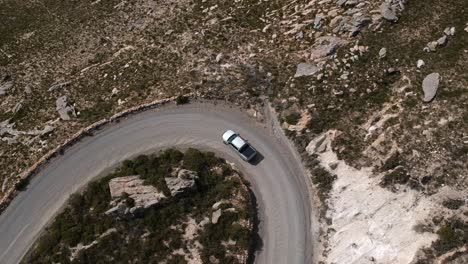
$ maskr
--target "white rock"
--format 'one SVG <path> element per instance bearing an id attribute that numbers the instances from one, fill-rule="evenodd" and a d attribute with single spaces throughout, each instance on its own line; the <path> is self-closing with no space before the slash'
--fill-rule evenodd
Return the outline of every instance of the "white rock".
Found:
<path id="1" fill-rule="evenodd" d="M 424 51 L 428 52 L 432 52 L 436 51 L 437 46 L 439 45 L 437 41 L 431 41 L 431 43 L 430 41 L 424 49 Z"/>
<path id="2" fill-rule="evenodd" d="M 417 67 L 418 69 L 424 66 L 425 64 L 425 62 L 421 59 L 420 58 L 417 62 Z"/>
<path id="3" fill-rule="evenodd" d="M 379 52 L 379 58 L 382 59 L 386 57 L 387 52 L 386 48 L 381 48 Z"/>
<path id="4" fill-rule="evenodd" d="M 216 63 L 220 63 L 223 57 L 223 55 L 224 54 L 221 53 L 217 54 L 217 55 L 215 59 Z"/>
<path id="5" fill-rule="evenodd" d="M 448 27 L 444 30 L 444 34 L 448 36 L 454 36 L 455 34 L 455 27 Z"/>
<path id="6" fill-rule="evenodd" d="M 442 46 L 446 45 L 447 41 L 447 36 L 444 35 L 444 36 L 440 38 L 437 40 L 437 44 L 440 46 Z"/>
<path id="7" fill-rule="evenodd" d="M 211 221 L 213 225 L 214 224 L 217 224 L 222 214 L 222 210 L 220 209 L 216 210 L 215 212 L 213 212 Z"/>
<path id="8" fill-rule="evenodd" d="M 218 201 L 220 202 L 215 202 L 217 203 L 213 204 L 212 209 L 217 210 L 218 209 L 220 205 L 224 203 L 224 201 Z"/>

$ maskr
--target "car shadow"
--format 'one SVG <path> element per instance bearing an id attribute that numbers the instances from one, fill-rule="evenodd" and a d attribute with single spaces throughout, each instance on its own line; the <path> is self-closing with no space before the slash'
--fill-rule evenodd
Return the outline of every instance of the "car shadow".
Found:
<path id="1" fill-rule="evenodd" d="M 257 153 L 256 155 L 253 159 L 249 161 L 249 163 L 255 166 L 259 164 L 264 158 L 264 157 L 257 149 Z"/>

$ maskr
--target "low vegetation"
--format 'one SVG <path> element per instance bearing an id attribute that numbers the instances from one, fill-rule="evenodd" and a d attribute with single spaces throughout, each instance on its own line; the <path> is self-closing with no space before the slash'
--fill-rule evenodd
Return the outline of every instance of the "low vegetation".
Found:
<path id="1" fill-rule="evenodd" d="M 116 261 L 126 263 L 134 262 L 143 263 L 186 263 L 185 255 L 190 255 L 189 249 L 194 242 L 183 235 L 192 218 L 199 224 L 206 217 L 210 218 L 213 204 L 219 201 L 228 201 L 219 208 L 236 208 L 223 213 L 215 225 L 210 220 L 192 239 L 201 242 L 200 255 L 203 263 L 209 263 L 209 259 L 215 258 L 222 263 L 239 263 L 239 256 L 245 256 L 251 244 L 251 220 L 253 213 L 250 203 L 250 195 L 243 181 L 231 167 L 212 153 L 189 149 L 184 153 L 174 149 L 169 149 L 158 154 L 139 156 L 132 160 L 127 160 L 114 172 L 89 184 L 85 191 L 71 196 L 65 209 L 56 218 L 36 243 L 28 256 L 24 259 L 22 263 L 115 263 Z M 138 174 L 145 180 L 145 184 L 151 184 L 169 196 L 171 196 L 163 179 L 176 167 L 181 167 L 198 172 L 197 189 L 188 195 L 171 197 L 161 205 L 147 209 L 143 214 L 133 218 L 121 218 L 105 213 L 111 201 L 108 182 L 113 178 Z M 124 199 L 131 204 L 131 198 L 124 194 Z M 223 245 L 228 241 L 234 241 L 228 245 Z"/>
<path id="2" fill-rule="evenodd" d="M 436 233 L 438 237 L 431 245 L 431 247 L 425 248 L 422 251 L 424 255 L 418 260 L 417 264 L 421 264 L 432 263 L 434 259 L 443 255 L 449 252 L 453 253 L 446 258 L 444 263 L 451 263 L 450 261 L 466 254 L 466 246 L 468 243 L 468 223 L 465 221 L 455 217 L 444 221 L 442 225 L 437 229 Z"/>

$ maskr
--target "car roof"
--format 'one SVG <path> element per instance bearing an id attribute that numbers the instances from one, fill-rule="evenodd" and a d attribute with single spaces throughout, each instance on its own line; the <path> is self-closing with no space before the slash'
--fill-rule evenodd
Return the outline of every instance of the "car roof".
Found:
<path id="1" fill-rule="evenodd" d="M 227 141 L 232 135 L 236 134 L 235 132 L 231 130 L 227 130 L 223 135 L 223 137 L 222 135 L 224 141 Z"/>
<path id="2" fill-rule="evenodd" d="M 247 142 L 239 136 L 238 136 L 230 143 L 234 146 L 238 149 L 239 149 L 244 146 Z"/>

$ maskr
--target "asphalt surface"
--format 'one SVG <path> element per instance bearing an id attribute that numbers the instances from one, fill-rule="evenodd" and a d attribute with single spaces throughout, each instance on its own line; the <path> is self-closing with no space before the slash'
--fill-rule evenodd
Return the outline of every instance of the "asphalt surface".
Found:
<path id="1" fill-rule="evenodd" d="M 90 180 L 116 166 L 119 162 L 143 153 L 148 153 L 170 147 L 186 148 L 193 147 L 212 151 L 231 162 L 241 171 L 251 183 L 257 199 L 260 220 L 259 233 L 261 240 L 260 247 L 256 254 L 256 263 L 312 263 L 311 206 L 303 170 L 297 155 L 281 133 L 274 132 L 278 127 L 272 123 L 262 124 L 253 121 L 244 113 L 235 108 L 207 103 L 197 103 L 181 106 L 167 106 L 137 114 L 105 127 L 90 137 L 85 138 L 66 151 L 63 155 L 54 159 L 32 179 L 26 191 L 21 192 L 0 216 L 0 264 L 18 263 L 37 238 L 43 229 L 59 211 L 70 195 L 86 185 Z M 246 163 L 231 149 L 222 143 L 221 135 L 226 129 L 231 129 L 239 133 L 253 145 L 264 157 L 255 164 Z"/>

